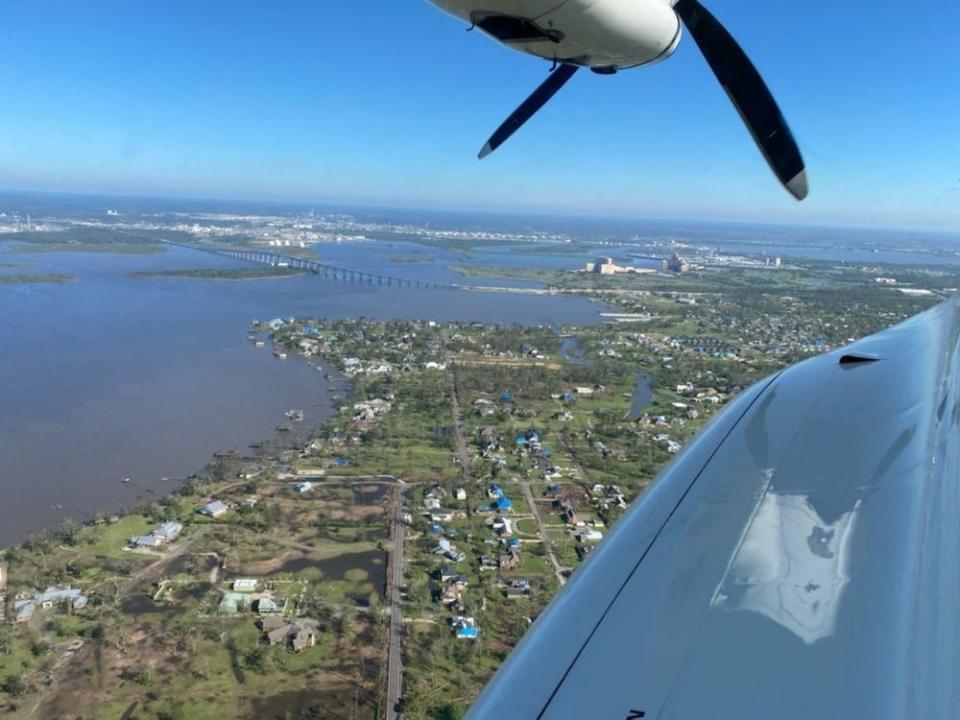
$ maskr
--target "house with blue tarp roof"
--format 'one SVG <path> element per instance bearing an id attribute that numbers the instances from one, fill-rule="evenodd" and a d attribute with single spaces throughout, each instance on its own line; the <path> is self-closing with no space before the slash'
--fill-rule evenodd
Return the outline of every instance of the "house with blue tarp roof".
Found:
<path id="1" fill-rule="evenodd" d="M 512 510 L 512 502 L 505 496 L 500 496 L 493 505 L 497 510 L 504 511 L 508 511 Z"/>
<path id="2" fill-rule="evenodd" d="M 454 620 L 455 635 L 459 639 L 476 639 L 478 636 L 478 630 L 476 627 L 474 618 L 470 617 L 459 617 Z"/>
<path id="3" fill-rule="evenodd" d="M 502 402 L 507 403 L 512 403 L 512 393 L 508 390 L 504 390 L 500 398 Z"/>
<path id="4" fill-rule="evenodd" d="M 503 497 L 504 495 L 502 488 L 497 484 L 491 484 L 488 490 L 488 496 L 492 499 L 498 499 Z"/>

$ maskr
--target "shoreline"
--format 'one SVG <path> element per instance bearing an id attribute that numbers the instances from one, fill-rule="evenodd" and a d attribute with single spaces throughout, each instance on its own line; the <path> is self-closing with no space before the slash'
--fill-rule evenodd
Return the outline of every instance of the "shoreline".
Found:
<path id="1" fill-rule="evenodd" d="M 33 284 L 64 284 L 73 282 L 77 279 L 75 276 L 62 273 L 17 274 L 0 274 L 0 286 L 32 285 Z"/>
<path id="2" fill-rule="evenodd" d="M 311 274 L 308 270 L 269 274 L 270 273 L 230 276 L 221 276 L 197 274 L 190 274 L 190 271 L 152 271 L 127 273 L 127 276 L 133 279 L 144 280 L 158 279 L 187 280 L 222 282 L 242 282 L 285 279 L 300 277 Z"/>
<path id="3" fill-rule="evenodd" d="M 59 529 L 74 523 L 82 527 L 95 527 L 104 523 L 111 524 L 135 513 L 138 506 L 168 498 L 178 493 L 185 485 L 221 460 L 234 457 L 248 465 L 252 454 L 265 446 L 276 445 L 277 455 L 293 450 L 297 451 L 302 444 L 291 440 L 311 437 L 331 419 L 337 416 L 344 405 L 350 400 L 353 390 L 348 378 L 336 368 L 325 361 L 314 361 L 299 355 L 294 355 L 293 359 L 301 361 L 316 371 L 331 376 L 324 378 L 329 411 L 309 424 L 303 423 L 297 428 L 300 432 L 282 432 L 275 429 L 268 437 L 255 439 L 241 448 L 213 449 L 210 453 L 207 463 L 184 477 L 160 477 L 157 481 L 159 488 L 131 481 L 141 491 L 137 498 L 115 509 L 101 507 L 91 510 L 75 509 L 64 514 L 56 523 L 39 525 L 11 543 L 0 544 L 0 553 L 26 546 L 33 538 L 56 533 Z M 278 425 L 283 424 L 286 418 L 278 419 Z"/>

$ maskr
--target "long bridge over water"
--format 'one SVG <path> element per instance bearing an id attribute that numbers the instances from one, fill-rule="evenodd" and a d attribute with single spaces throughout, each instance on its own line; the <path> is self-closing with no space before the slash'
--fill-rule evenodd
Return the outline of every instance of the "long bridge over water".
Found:
<path id="1" fill-rule="evenodd" d="M 279 268 L 287 268 L 309 272 L 330 279 L 376 285 L 421 289 L 441 289 L 445 290 L 470 289 L 460 285 L 404 278 L 360 270 L 339 267 L 308 259 L 261 250 L 249 250 L 218 248 L 207 248 L 164 240 L 168 244 L 210 253 L 243 261 L 259 263 Z"/>
<path id="2" fill-rule="evenodd" d="M 161 238 L 147 238 L 154 241 L 191 250 L 209 253 L 243 261 L 259 263 L 281 268 L 289 268 L 309 272 L 330 279 L 374 285 L 420 289 L 454 290 L 524 294 L 554 294 L 555 290 L 547 288 L 513 287 L 504 287 L 488 285 L 469 285 L 437 282 L 405 278 L 360 270 L 339 267 L 308 259 L 261 250 L 251 250 L 197 246 Z"/>

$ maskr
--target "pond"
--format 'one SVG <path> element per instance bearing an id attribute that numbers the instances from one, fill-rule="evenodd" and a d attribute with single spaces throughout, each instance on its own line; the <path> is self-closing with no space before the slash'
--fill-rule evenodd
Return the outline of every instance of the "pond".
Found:
<path id="1" fill-rule="evenodd" d="M 626 418 L 630 420 L 635 420 L 639 419 L 643 412 L 650 403 L 653 395 L 653 389 L 652 384 L 654 379 L 651 374 L 641 373 L 636 376 L 636 382 L 635 387 L 631 401 L 631 405 Z"/>
<path id="2" fill-rule="evenodd" d="M 349 572 L 360 570 L 374 586 L 378 594 L 382 597 L 386 592 L 386 584 L 387 552 L 379 550 L 371 550 L 365 552 L 345 553 L 324 559 L 305 557 L 294 558 L 287 561 L 271 574 L 295 574 L 308 569 L 318 569 L 324 578 L 339 580 L 349 579 Z"/>

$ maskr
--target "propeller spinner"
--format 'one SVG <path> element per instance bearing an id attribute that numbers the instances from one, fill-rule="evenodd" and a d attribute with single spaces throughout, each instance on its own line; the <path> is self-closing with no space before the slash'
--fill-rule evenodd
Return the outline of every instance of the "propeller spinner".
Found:
<path id="1" fill-rule="evenodd" d="M 666 58 L 675 50 L 680 38 L 680 21 L 687 28 L 778 180 L 799 201 L 808 195 L 805 165 L 792 134 L 780 110 L 758 71 L 728 31 L 698 0 L 675 0 L 671 6 L 666 0 L 466 0 L 430 0 L 442 8 L 467 21 L 509 47 L 553 61 L 555 66 L 549 76 L 492 135 L 478 156 L 486 157 L 514 134 L 584 66 L 602 74 L 650 63 Z"/>

